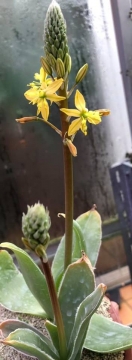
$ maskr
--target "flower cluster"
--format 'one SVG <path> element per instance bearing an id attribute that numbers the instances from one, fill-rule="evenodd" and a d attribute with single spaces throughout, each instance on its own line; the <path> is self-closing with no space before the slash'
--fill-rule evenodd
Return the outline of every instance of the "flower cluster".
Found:
<path id="1" fill-rule="evenodd" d="M 47 100 L 50 100 L 51 103 L 60 101 L 64 99 L 64 97 L 62 96 L 57 95 L 56 92 L 61 86 L 63 82 L 63 79 L 55 79 L 54 82 L 50 76 L 49 78 L 43 68 L 42 66 L 40 69 L 40 73 L 35 73 L 34 77 L 36 81 L 33 81 L 33 82 L 29 84 L 30 88 L 30 89 L 25 92 L 24 94 L 27 100 L 29 100 L 33 105 L 37 103 L 37 115 L 41 114 L 43 118 L 43 119 L 47 121 L 49 116 L 49 105 Z"/>

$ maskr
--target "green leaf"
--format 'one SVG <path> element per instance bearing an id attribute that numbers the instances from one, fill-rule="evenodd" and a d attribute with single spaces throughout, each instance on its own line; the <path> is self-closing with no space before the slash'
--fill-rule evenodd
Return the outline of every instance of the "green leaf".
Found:
<path id="1" fill-rule="evenodd" d="M 0 252 L 0 303 L 8 309 L 15 312 L 25 313 L 35 315 L 46 318 L 46 314 L 38 302 L 32 294 L 27 286 L 24 279 L 22 275 L 14 264 L 12 258 L 7 251 L 3 250 L 1 251 Z"/>
<path id="2" fill-rule="evenodd" d="M 0 245 L 2 247 L 7 248 L 13 251 L 14 252 L 20 267 L 20 269 L 22 273 L 26 283 L 29 289 L 44 310 L 47 314 L 47 317 L 51 319 L 53 318 L 53 314 L 51 302 L 49 293 L 48 288 L 45 277 L 39 268 L 27 253 L 23 250 L 14 245 L 15 244 L 5 242 Z M 7 268 L 7 275 L 8 273 L 8 266 Z M 17 286 L 16 288 L 15 286 L 16 290 L 17 292 Z"/>
<path id="3" fill-rule="evenodd" d="M 83 235 L 84 246 L 83 250 L 85 251 L 89 258 L 93 267 L 95 267 L 96 262 L 98 257 L 99 250 L 101 245 L 102 232 L 101 225 L 101 218 L 99 214 L 96 210 L 93 209 L 79 216 L 76 220 L 80 227 Z"/>
<path id="4" fill-rule="evenodd" d="M 56 349 L 58 350 L 60 346 L 59 344 L 59 340 L 58 335 L 57 326 L 49 321 L 47 320 L 45 323 L 45 327 L 46 327 L 49 333 L 53 343 Z"/>
<path id="5" fill-rule="evenodd" d="M 0 330 L 1 330 L 4 337 L 6 337 L 12 332 L 16 330 L 19 328 L 24 329 L 29 329 L 33 331 L 37 334 L 43 339 L 45 339 L 45 337 L 42 332 L 41 332 L 37 329 L 27 323 L 25 323 L 25 322 L 14 319 L 10 320 L 11 319 L 4 321 L 0 324 Z"/>
<path id="6" fill-rule="evenodd" d="M 89 263 L 87 263 L 88 259 L 84 256 L 76 262 L 69 265 L 63 277 L 59 290 L 58 297 L 63 318 L 67 341 L 68 342 L 74 322 L 75 318 L 76 311 L 81 302 L 93 291 L 95 287 L 95 283 L 94 274 L 91 268 Z"/>
<path id="7" fill-rule="evenodd" d="M 64 262 L 65 244 L 65 234 L 62 238 L 55 255 L 52 265 L 52 272 L 57 289 L 58 288 L 63 275 L 64 269 Z M 84 245 L 82 232 L 79 225 L 76 221 L 73 221 L 73 240 L 72 257 L 72 261 L 74 261 L 81 257 L 81 251 L 84 250 L 83 245 Z"/>
<path id="8" fill-rule="evenodd" d="M 105 353 L 109 353 L 128 349 L 132 347 L 132 328 L 128 327 L 115 322 L 103 316 L 98 314 L 94 314 L 92 317 L 88 331 L 85 339 L 84 346 L 85 348 L 96 352 Z"/>
<path id="9" fill-rule="evenodd" d="M 80 353 L 80 352 L 83 347 L 84 342 L 87 330 L 91 317 L 93 314 L 97 309 L 100 304 L 106 290 L 106 286 L 104 284 L 100 284 L 95 290 L 95 291 L 84 299 L 80 305 L 77 310 L 76 316 L 73 329 L 71 335 L 69 343 L 69 351 L 71 355 L 70 357 L 69 355 L 69 360 L 75 360 L 78 353 Z"/>
<path id="10" fill-rule="evenodd" d="M 9 345 L 17 350 L 22 352 L 27 355 L 36 357 L 40 360 L 50 360 L 55 359 L 55 360 L 59 359 L 58 355 L 53 351 L 55 350 L 50 340 L 45 336 L 45 339 L 40 338 L 39 335 L 28 329 L 17 329 L 17 330 L 11 333 L 7 338 L 2 341 L 5 345 Z"/>

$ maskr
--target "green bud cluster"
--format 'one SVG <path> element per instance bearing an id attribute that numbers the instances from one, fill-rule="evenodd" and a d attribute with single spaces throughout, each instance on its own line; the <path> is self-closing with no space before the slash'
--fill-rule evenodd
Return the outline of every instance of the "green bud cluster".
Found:
<path id="1" fill-rule="evenodd" d="M 71 58 L 69 54 L 69 50 L 68 45 L 66 31 L 66 23 L 59 5 L 55 0 L 53 0 L 48 9 L 45 22 L 44 31 L 44 46 L 46 58 L 45 58 L 49 65 L 57 74 L 58 78 L 62 77 L 62 78 L 70 72 L 71 68 Z"/>
<path id="2" fill-rule="evenodd" d="M 22 221 L 22 229 L 24 236 L 23 243 L 24 241 L 25 246 L 32 250 L 35 250 L 38 245 L 43 245 L 46 250 L 50 237 L 48 232 L 51 225 L 51 221 L 50 219 L 49 212 L 42 204 L 38 203 L 33 206 L 28 206 L 28 210 L 26 215 L 23 212 Z"/>

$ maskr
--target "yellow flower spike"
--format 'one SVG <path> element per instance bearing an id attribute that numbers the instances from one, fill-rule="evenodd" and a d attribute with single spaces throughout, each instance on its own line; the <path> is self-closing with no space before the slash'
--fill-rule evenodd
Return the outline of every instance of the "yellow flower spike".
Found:
<path id="1" fill-rule="evenodd" d="M 86 103 L 84 98 L 82 94 L 81 94 L 78 89 L 75 94 L 75 105 L 77 109 L 73 109 L 61 108 L 60 110 L 66 114 L 71 117 L 77 117 L 77 119 L 73 121 L 72 122 L 69 127 L 68 132 L 68 136 L 72 136 L 72 135 L 76 134 L 77 131 L 80 130 L 85 134 L 83 135 L 87 135 L 87 121 L 95 125 L 99 124 L 102 121 L 101 116 L 110 114 L 110 111 L 107 109 L 101 109 L 93 111 L 88 111 L 88 109 L 86 107 Z"/>
<path id="2" fill-rule="evenodd" d="M 49 109 L 48 100 L 52 102 L 58 102 L 65 99 L 65 97 L 59 96 L 55 93 L 61 86 L 64 80 L 60 78 L 61 79 L 56 79 L 54 82 L 51 78 L 47 78 L 47 75 L 42 67 L 41 67 L 39 75 L 37 72 L 35 75 L 35 79 L 39 82 L 37 83 L 35 82 L 31 83 L 31 88 L 24 93 L 24 95 L 28 101 L 29 100 L 33 105 L 37 103 L 37 115 L 41 114 L 43 118 L 43 119 L 47 121 L 49 116 Z"/>

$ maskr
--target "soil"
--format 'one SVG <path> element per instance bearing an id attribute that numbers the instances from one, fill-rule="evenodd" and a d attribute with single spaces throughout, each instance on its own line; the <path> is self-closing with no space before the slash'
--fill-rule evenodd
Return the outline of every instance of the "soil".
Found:
<path id="1" fill-rule="evenodd" d="M 0 305 L 0 322 L 1 322 L 8 319 L 12 319 L 12 318 L 27 322 L 41 331 L 47 336 L 47 332 L 44 326 L 44 320 L 29 315 L 25 315 L 16 313 L 13 313 L 7 310 Z M 84 349 L 83 352 L 82 356 L 82 360 L 124 360 L 124 353 L 123 351 L 119 353 L 105 354 L 95 353 L 91 351 Z M 37 360 L 36 358 L 27 356 L 18 352 L 12 348 L 7 346 L 5 346 L 2 344 L 0 344 L 0 360 L 29 360 L 33 359 Z M 106 298 L 105 297 L 97 312 L 104 315 L 105 316 L 110 318 L 109 311 L 110 301 Z M 0 340 L 2 339 L 2 335 L 0 332 Z"/>

